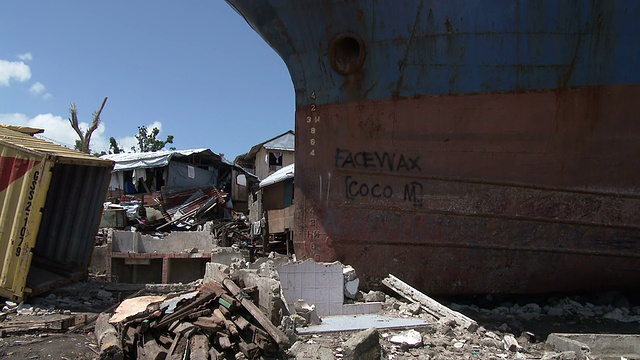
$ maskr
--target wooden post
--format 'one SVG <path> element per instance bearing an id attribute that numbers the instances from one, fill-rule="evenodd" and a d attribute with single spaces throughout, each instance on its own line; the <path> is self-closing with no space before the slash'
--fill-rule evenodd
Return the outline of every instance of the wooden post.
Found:
<path id="1" fill-rule="evenodd" d="M 98 317 L 95 324 L 95 333 L 100 351 L 100 360 L 122 360 L 124 357 L 123 349 L 115 329 L 109 322 L 111 315 L 107 313 L 101 313 Z"/>
<path id="2" fill-rule="evenodd" d="M 470 332 L 474 332 L 478 329 L 478 325 L 476 321 L 460 313 L 450 309 L 405 283 L 393 275 L 389 274 L 387 278 L 383 279 L 382 283 L 404 297 L 411 302 L 418 303 L 430 314 L 437 318 L 441 323 L 451 319 Z"/>

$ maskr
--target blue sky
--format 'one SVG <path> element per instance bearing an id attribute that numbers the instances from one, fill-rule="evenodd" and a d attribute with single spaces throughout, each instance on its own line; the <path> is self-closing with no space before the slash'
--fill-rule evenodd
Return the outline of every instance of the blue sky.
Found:
<path id="1" fill-rule="evenodd" d="M 134 145 L 138 126 L 159 127 L 161 139 L 174 134 L 174 146 L 179 149 L 208 148 L 232 160 L 238 155 L 247 152 L 254 145 L 294 128 L 294 94 L 292 82 L 284 63 L 277 55 L 226 2 L 221 0 L 167 1 L 130 1 L 118 0 L 102 2 L 81 0 L 3 0 L 0 9 L 0 122 L 45 128 L 44 136 L 57 142 L 73 146 L 77 137 L 68 123 L 70 103 L 75 102 L 80 122 L 89 123 L 104 97 L 109 97 L 101 116 L 102 124 L 92 137 L 91 148 L 95 151 L 108 150 L 108 139 L 113 136 L 127 149 Z"/>

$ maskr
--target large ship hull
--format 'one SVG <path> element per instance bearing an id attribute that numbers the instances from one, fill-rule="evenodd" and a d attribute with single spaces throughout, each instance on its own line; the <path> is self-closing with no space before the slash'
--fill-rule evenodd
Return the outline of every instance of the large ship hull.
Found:
<path id="1" fill-rule="evenodd" d="M 299 257 L 327 261 L 339 260 L 354 266 L 365 283 L 374 288 L 389 272 L 432 294 L 531 293 L 634 287 L 640 285 L 640 29 L 640 4 L 634 1 L 473 1 L 270 1 L 228 0 L 283 58 L 290 71 L 296 92 L 295 252 Z"/>

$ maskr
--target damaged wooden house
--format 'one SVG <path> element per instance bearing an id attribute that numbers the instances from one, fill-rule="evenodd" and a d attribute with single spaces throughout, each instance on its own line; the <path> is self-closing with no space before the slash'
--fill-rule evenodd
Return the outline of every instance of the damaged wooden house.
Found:
<path id="1" fill-rule="evenodd" d="M 293 252 L 293 181 L 294 173 L 293 164 L 295 160 L 295 133 L 291 130 L 253 146 L 249 152 L 236 157 L 235 162 L 239 165 L 256 175 L 259 181 L 250 188 L 248 194 L 249 220 L 252 225 L 252 236 L 262 238 L 263 252 L 275 251 L 288 254 Z"/>
<path id="2" fill-rule="evenodd" d="M 166 202 L 179 194 L 187 198 L 199 190 L 205 193 L 223 193 L 225 197 L 225 209 L 216 209 L 229 218 L 229 213 L 233 211 L 246 214 L 248 210 L 248 188 L 258 180 L 255 176 L 208 149 L 197 149 L 163 151 L 139 153 L 126 153 L 105 155 L 101 157 L 116 162 L 109 186 L 109 199 L 116 202 L 126 200 L 130 197 L 142 200 L 142 204 L 148 206 L 158 205 L 158 199 L 162 199 Z"/>

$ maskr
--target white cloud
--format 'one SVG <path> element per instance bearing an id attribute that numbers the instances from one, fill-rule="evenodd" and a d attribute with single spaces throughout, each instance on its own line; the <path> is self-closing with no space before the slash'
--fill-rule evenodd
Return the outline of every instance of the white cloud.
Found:
<path id="1" fill-rule="evenodd" d="M 32 95 L 36 96 L 40 96 L 45 100 L 49 100 L 53 98 L 53 97 L 50 93 L 46 92 L 46 88 L 42 83 L 38 82 L 36 82 L 30 87 L 29 91 Z"/>
<path id="2" fill-rule="evenodd" d="M 31 77 L 31 72 L 30 67 L 23 62 L 12 62 L 0 59 L 0 86 L 9 86 L 11 80 L 22 82 L 29 80 Z"/>
<path id="3" fill-rule="evenodd" d="M 32 118 L 20 113 L 12 113 L 8 114 L 0 114 L 0 123 L 45 129 L 44 133 L 39 136 L 47 140 L 53 141 L 62 145 L 72 148 L 74 147 L 75 141 L 79 139 L 77 135 L 70 125 L 68 119 L 52 114 L 40 114 Z M 92 134 L 90 145 L 93 152 L 107 151 L 109 146 L 108 139 L 105 139 L 104 135 L 106 128 L 102 122 Z M 81 121 L 80 126 L 81 130 L 86 131 L 89 125 Z"/>
<path id="4" fill-rule="evenodd" d="M 20 60 L 25 61 L 31 61 L 33 58 L 32 54 L 30 52 L 26 52 L 28 53 L 20 54 L 17 56 Z"/>
<path id="5" fill-rule="evenodd" d="M 118 144 L 119 147 L 125 151 L 123 152 L 134 152 L 130 149 L 133 147 L 137 149 L 138 142 L 135 136 L 127 136 L 125 137 L 119 138 L 116 140 Z"/>
<path id="6" fill-rule="evenodd" d="M 45 92 L 46 88 L 42 83 L 38 82 L 36 82 L 30 87 L 29 92 L 33 95 L 39 95 Z"/>

